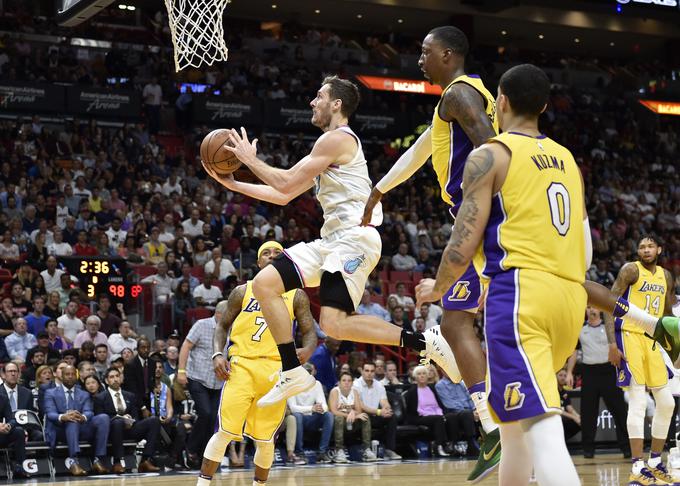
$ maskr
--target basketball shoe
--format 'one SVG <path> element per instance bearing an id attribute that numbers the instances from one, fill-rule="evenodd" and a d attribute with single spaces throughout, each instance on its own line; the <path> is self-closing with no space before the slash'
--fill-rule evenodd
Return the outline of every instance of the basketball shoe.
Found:
<path id="1" fill-rule="evenodd" d="M 495 469 L 500 464 L 501 453 L 500 432 L 498 428 L 486 434 L 482 431 L 482 442 L 480 445 L 480 453 L 477 461 L 467 480 L 473 483 L 477 483 L 483 479 Z"/>
<path id="2" fill-rule="evenodd" d="M 673 486 L 680 486 L 680 481 L 673 475 L 669 472 L 667 468 L 663 463 L 659 463 L 655 468 L 648 465 L 648 470 L 659 480 L 663 481 L 663 482 Z"/>
<path id="3" fill-rule="evenodd" d="M 663 316 L 658 321 L 652 337 L 668 354 L 674 364 L 680 355 L 680 318 L 672 316 Z"/>
<path id="4" fill-rule="evenodd" d="M 444 370 L 454 384 L 460 382 L 462 378 L 452 351 L 450 347 L 442 335 L 440 330 L 440 326 L 436 325 L 426 330 L 423 334 L 426 348 L 420 352 L 421 360 L 421 364 L 426 365 L 433 361 Z"/>
<path id="5" fill-rule="evenodd" d="M 658 478 L 651 472 L 649 468 L 643 467 L 638 474 L 631 473 L 629 479 L 628 486 L 651 486 L 668 485 L 669 483 Z"/>
<path id="6" fill-rule="evenodd" d="M 257 403 L 258 407 L 265 407 L 279 402 L 310 389 L 315 385 L 316 379 L 305 370 L 301 365 L 290 370 L 278 372 L 278 379 L 276 384 L 269 392 L 259 399 Z M 271 376 L 276 377 L 276 374 Z"/>

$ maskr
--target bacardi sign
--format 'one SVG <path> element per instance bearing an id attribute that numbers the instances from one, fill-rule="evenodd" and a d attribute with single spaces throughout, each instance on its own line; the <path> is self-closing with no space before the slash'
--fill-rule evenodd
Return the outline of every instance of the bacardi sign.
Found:
<path id="1" fill-rule="evenodd" d="M 365 86 L 374 90 L 379 90 L 434 95 L 438 96 L 441 95 L 441 87 L 437 85 L 433 85 L 426 81 L 422 80 L 416 80 L 397 78 L 362 75 L 356 75 L 357 79 Z"/>
<path id="2" fill-rule="evenodd" d="M 649 100 L 639 100 L 641 104 L 655 113 L 662 115 L 671 115 L 680 116 L 680 103 L 678 102 L 659 101 Z"/>

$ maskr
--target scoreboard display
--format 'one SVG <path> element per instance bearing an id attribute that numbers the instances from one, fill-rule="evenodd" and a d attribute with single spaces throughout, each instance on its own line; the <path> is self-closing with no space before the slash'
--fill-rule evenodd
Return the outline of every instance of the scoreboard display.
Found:
<path id="1" fill-rule="evenodd" d="M 58 261 L 63 269 L 78 279 L 80 288 L 84 291 L 89 300 L 96 300 L 99 295 L 108 294 L 113 302 L 126 302 L 130 299 L 138 298 L 142 290 L 141 284 L 129 284 L 127 273 L 127 263 L 125 259 L 117 257 L 72 257 L 59 257 Z"/>

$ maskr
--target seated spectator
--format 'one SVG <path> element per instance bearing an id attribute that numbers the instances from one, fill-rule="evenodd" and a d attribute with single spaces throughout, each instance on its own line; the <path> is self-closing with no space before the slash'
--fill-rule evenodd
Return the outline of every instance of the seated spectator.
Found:
<path id="1" fill-rule="evenodd" d="M 41 396 L 44 398 L 44 390 L 41 395 L 41 386 L 53 383 L 54 379 L 54 373 L 52 367 L 48 365 L 41 365 L 36 372 L 36 381 L 35 385 L 31 390 L 33 398 L 33 407 L 42 417 L 43 413 L 42 406 L 40 402 Z"/>
<path id="2" fill-rule="evenodd" d="M 42 270 L 46 268 L 46 262 L 49 256 L 46 242 L 46 238 L 44 234 L 38 234 L 36 239 L 30 247 L 30 250 L 27 258 L 32 267 L 38 270 Z"/>
<path id="3" fill-rule="evenodd" d="M 73 248 L 73 254 L 76 256 L 97 256 L 97 249 L 90 243 L 89 238 L 87 231 L 83 230 L 79 230 L 77 236 L 77 242 Z M 89 215 L 89 208 L 87 212 Z"/>
<path id="4" fill-rule="evenodd" d="M 94 362 L 94 352 L 95 346 L 92 341 L 84 341 L 79 349 L 74 348 L 69 350 L 76 358 L 78 363 L 83 361 Z M 63 352 L 61 356 L 66 356 L 67 352 Z"/>
<path id="5" fill-rule="evenodd" d="M 45 329 L 45 325 L 50 318 L 42 312 L 45 310 L 45 300 L 40 294 L 33 297 L 33 311 L 25 316 L 27 323 L 27 329 L 30 334 L 37 336 L 37 334 Z"/>
<path id="6" fill-rule="evenodd" d="M 77 368 L 79 381 L 79 385 L 83 385 L 85 379 L 89 376 L 96 376 L 96 371 L 92 362 L 87 360 L 80 360 L 78 363 Z"/>
<path id="7" fill-rule="evenodd" d="M 565 389 L 567 374 L 566 369 L 562 369 L 557 373 L 558 391 L 560 395 L 561 413 L 565 436 L 565 441 L 579 433 L 581 429 L 581 417 L 580 415 L 571 404 L 571 401 L 568 393 Z"/>
<path id="8" fill-rule="evenodd" d="M 14 332 L 5 338 L 5 345 L 8 353 L 11 360 L 22 363 L 26 361 L 27 351 L 37 345 L 37 340 L 35 336 L 27 332 L 27 320 L 21 317 L 14 320 Z"/>
<path id="9" fill-rule="evenodd" d="M 414 331 L 415 329 L 415 322 L 417 318 L 422 318 L 425 322 L 425 330 L 429 329 L 439 324 L 439 322 L 435 316 L 437 315 L 436 310 L 432 310 L 433 308 L 430 303 L 423 303 L 420 308 L 415 311 L 415 318 L 412 323 Z"/>
<path id="10" fill-rule="evenodd" d="M 409 248 L 407 243 L 401 243 L 398 248 L 398 253 L 393 256 L 391 260 L 391 264 L 394 270 L 399 271 L 413 271 L 417 264 L 417 262 L 414 257 L 408 254 Z"/>
<path id="11" fill-rule="evenodd" d="M 110 429 L 109 436 L 112 444 L 113 456 L 113 464 L 112 473 L 121 475 L 125 470 L 120 461 L 124 456 L 123 442 L 125 438 L 139 441 L 146 438 L 146 443 L 142 455 L 142 461 L 138 467 L 138 472 L 156 472 L 160 470 L 151 460 L 157 449 L 161 424 L 159 418 L 155 416 L 143 418 L 141 405 L 138 399 L 134 394 L 121 389 L 121 374 L 116 368 L 109 368 L 106 373 L 105 380 L 108 388 L 97 395 L 95 401 L 95 413 L 106 414 L 110 421 Z"/>
<path id="12" fill-rule="evenodd" d="M 361 369 L 361 377 L 354 380 L 353 388 L 357 390 L 361 399 L 362 411 L 369 416 L 372 430 L 379 430 L 384 432 L 384 447 L 385 445 L 384 458 L 392 460 L 400 460 L 401 456 L 395 452 L 396 446 L 396 439 L 397 421 L 387 398 L 386 390 L 382 384 L 374 379 L 375 373 L 375 364 L 371 362 L 365 362 Z"/>
<path id="13" fill-rule="evenodd" d="M 309 360 L 315 367 L 317 380 L 323 385 L 325 391 L 331 390 L 337 384 L 335 356 L 342 342 L 327 336 L 325 341 L 316 348 Z"/>
<path id="14" fill-rule="evenodd" d="M 163 243 L 159 241 L 160 232 L 159 227 L 155 226 L 150 230 L 149 241 L 143 244 L 144 263 L 148 265 L 157 265 L 162 262 L 165 262 L 165 255 L 168 250 L 167 246 Z"/>
<path id="15" fill-rule="evenodd" d="M 45 283 L 45 287 L 48 292 L 58 290 L 61 285 L 61 276 L 66 273 L 64 270 L 57 268 L 58 263 L 56 256 L 50 255 L 46 260 L 46 269 L 39 274 L 42 276 Z"/>
<path id="16" fill-rule="evenodd" d="M 69 294 L 69 301 L 76 301 L 78 308 L 76 312 L 76 316 L 84 322 L 87 317 L 91 314 L 89 304 L 89 299 L 85 295 L 82 289 L 78 287 L 74 287 Z"/>
<path id="17" fill-rule="evenodd" d="M 439 399 L 433 386 L 428 384 L 428 369 L 424 366 L 417 366 L 414 371 L 414 377 L 415 383 L 405 394 L 406 409 L 405 414 L 407 422 L 416 425 L 424 425 L 428 427 L 435 440 L 436 449 L 433 450 L 433 455 L 440 457 L 446 457 L 450 455 L 445 452 L 446 438 L 445 422 L 443 411 L 443 405 Z"/>
<path id="18" fill-rule="evenodd" d="M 153 284 L 153 294 L 156 303 L 162 304 L 168 302 L 171 297 L 172 293 L 173 279 L 167 273 L 167 265 L 164 260 L 157 264 L 157 273 L 148 276 L 141 280 L 142 283 L 149 283 Z"/>
<path id="19" fill-rule="evenodd" d="M 411 325 L 405 312 L 403 306 L 396 304 L 391 313 L 390 322 L 397 326 L 409 331 L 411 330 Z"/>
<path id="20" fill-rule="evenodd" d="M 24 317 L 33 310 L 31 302 L 25 299 L 27 293 L 25 287 L 20 283 L 17 282 L 12 284 L 11 291 L 12 311 L 15 317 Z"/>
<path id="21" fill-rule="evenodd" d="M 179 351 L 177 347 L 173 346 L 168 346 L 166 352 L 166 360 L 164 364 L 164 372 L 167 376 L 171 376 L 175 374 L 177 370 L 178 364 L 178 357 Z"/>
<path id="22" fill-rule="evenodd" d="M 57 291 L 59 294 L 59 307 L 63 308 L 66 307 L 69 301 L 71 292 L 74 286 L 71 276 L 65 273 L 60 278 L 60 286 Z M 56 318 L 62 314 L 58 314 Z"/>
<path id="23" fill-rule="evenodd" d="M 201 284 L 194 290 L 193 295 L 198 306 L 215 306 L 218 301 L 222 299 L 222 291 L 216 286 L 212 285 L 215 277 L 211 274 L 205 274 L 203 283 Z"/>
<path id="24" fill-rule="evenodd" d="M 118 333 L 111 334 L 108 339 L 108 344 L 110 352 L 113 355 L 122 353 L 123 349 L 127 348 L 133 351 L 137 350 L 137 344 L 136 335 L 132 329 L 130 322 L 124 319 L 120 324 L 118 329 Z"/>
<path id="25" fill-rule="evenodd" d="M 106 294 L 101 294 L 98 298 L 98 307 L 96 313 L 100 320 L 100 331 L 109 337 L 113 332 L 118 332 L 118 328 L 122 320 L 127 318 L 127 317 L 124 311 L 124 307 L 122 303 L 117 304 L 117 310 L 121 315 L 120 317 L 111 311 L 111 298 Z"/>
<path id="26" fill-rule="evenodd" d="M 373 362 L 374 362 L 375 366 L 374 380 L 376 380 L 382 382 L 382 381 L 385 377 L 385 363 L 383 359 L 380 359 L 376 357 Z"/>
<path id="27" fill-rule="evenodd" d="M 176 321 L 179 323 L 186 323 L 186 313 L 188 309 L 197 308 L 196 302 L 191 292 L 189 280 L 182 280 L 178 285 L 174 295 L 173 303 Z"/>
<path id="28" fill-rule="evenodd" d="M 95 346 L 95 360 L 93 364 L 96 373 L 99 379 L 102 380 L 104 379 L 104 375 L 109 366 L 109 349 L 107 344 L 102 343 Z"/>
<path id="29" fill-rule="evenodd" d="M 357 313 L 359 314 L 376 316 L 388 322 L 390 322 L 391 317 L 389 312 L 381 305 L 375 302 L 371 302 L 371 295 L 370 290 L 366 289 L 363 294 L 359 305 L 357 308 Z"/>
<path id="30" fill-rule="evenodd" d="M 4 338 L 6 336 L 14 332 L 14 320 L 17 316 L 14 315 L 12 305 L 12 301 L 10 297 L 4 297 L 0 302 L 0 337 Z"/>
<path id="31" fill-rule="evenodd" d="M 386 386 L 389 385 L 400 385 L 404 384 L 399 380 L 398 375 L 397 376 L 398 371 L 396 363 L 393 361 L 387 361 L 385 365 L 385 377 L 381 381 L 382 384 Z"/>
<path id="32" fill-rule="evenodd" d="M 31 476 L 23 470 L 23 463 L 26 457 L 25 446 L 25 432 L 23 428 L 17 424 L 8 399 L 6 396 L 0 396 L 0 411 L 2 415 L 2 423 L 0 423 L 0 447 L 5 448 L 12 448 L 14 462 L 13 467 L 15 479 L 29 479 Z"/>
<path id="33" fill-rule="evenodd" d="M 0 245 L 0 259 L 4 260 L 8 263 L 19 262 L 20 260 L 20 252 L 19 248 L 17 244 L 13 243 L 11 233 L 9 230 L 6 230 L 3 235 L 2 241 Z"/>
<path id="34" fill-rule="evenodd" d="M 200 220 L 200 211 L 195 208 L 191 210 L 190 217 L 181 223 L 185 235 L 190 238 L 193 238 L 202 234 L 202 230 L 204 222 Z M 195 263 L 198 265 L 202 265 L 204 263 Z"/>
<path id="35" fill-rule="evenodd" d="M 79 333 L 84 330 L 84 323 L 76 315 L 78 310 L 79 304 L 76 300 L 70 300 L 67 305 L 64 314 L 57 319 L 57 325 L 60 337 L 64 340 L 67 345 L 72 346 L 74 341 Z"/>
<path id="36" fill-rule="evenodd" d="M 479 453 L 476 441 L 477 433 L 477 423 L 479 420 L 474 404 L 464 383 L 453 383 L 445 373 L 442 378 L 435 384 L 435 389 L 440 400 L 444 407 L 445 419 L 449 438 L 454 444 L 460 441 L 464 441 L 468 444 L 466 453 L 468 457 L 477 457 Z"/>
<path id="37" fill-rule="evenodd" d="M 3 371 L 3 383 L 0 387 L 0 395 L 9 400 L 12 413 L 14 413 L 18 410 L 28 410 L 36 412 L 34 396 L 30 389 L 19 384 L 19 375 L 20 371 L 18 366 L 13 362 L 7 363 Z M 42 431 L 32 428 L 27 430 L 29 440 L 34 441 L 43 441 Z"/>
<path id="38" fill-rule="evenodd" d="M 181 275 L 181 262 L 177 260 L 174 251 L 168 250 L 165 254 L 164 259 L 168 268 L 168 274 L 174 279 Z M 174 288 L 174 281 L 173 283 L 173 290 Z"/>
<path id="39" fill-rule="evenodd" d="M 195 421 L 197 416 L 193 399 L 187 389 L 187 385 L 180 384 L 178 380 L 174 380 L 172 388 L 173 400 L 173 409 L 175 412 L 175 426 L 171 431 L 176 435 L 172 436 L 175 454 L 175 469 L 179 469 L 188 468 L 186 453 L 185 455 L 187 438 L 192 429 L 192 425 Z"/>
<path id="40" fill-rule="evenodd" d="M 48 294 L 47 301 L 45 306 L 44 313 L 51 319 L 55 320 L 62 315 L 62 310 L 60 304 L 60 293 L 57 291 L 53 291 Z"/>
<path id="41" fill-rule="evenodd" d="M 333 431 L 334 420 L 333 415 L 328 410 L 328 406 L 323 391 L 321 383 L 316 381 L 315 385 L 308 391 L 296 395 L 288 399 L 288 405 L 296 419 L 297 430 L 296 447 L 295 453 L 299 455 L 303 454 L 303 439 L 305 429 L 317 430 L 321 428 L 321 438 L 318 450 L 318 463 L 330 463 L 331 459 L 328 450 L 331 435 Z M 310 374 L 315 375 L 315 370 L 314 365 L 310 363 L 306 363 L 304 367 Z"/>
<path id="42" fill-rule="evenodd" d="M 212 256 L 212 252 L 206 245 L 205 238 L 199 237 L 194 241 L 193 250 L 193 262 L 195 266 L 199 266 L 203 267 L 211 260 Z"/>
<path id="43" fill-rule="evenodd" d="M 35 384 L 37 368 L 45 364 L 45 352 L 38 347 L 33 347 L 27 354 L 27 362 L 28 364 L 21 373 L 21 378 L 20 383 L 28 388 L 34 388 Z"/>
<path id="44" fill-rule="evenodd" d="M 71 366 L 67 366 L 62 369 L 61 384 L 45 391 L 44 405 L 46 414 L 45 438 L 54 452 L 57 442 L 64 442 L 68 444 L 69 457 L 73 464 L 69 467 L 72 476 L 83 476 L 88 473 L 79 465 L 80 446 L 79 440 L 92 440 L 95 454 L 93 461 L 91 473 L 98 474 L 105 474 L 110 471 L 103 465 L 107 458 L 107 443 L 109 435 L 109 417 L 104 414 L 94 414 L 92 400 L 87 392 L 76 387 L 76 369 Z"/>
<path id="45" fill-rule="evenodd" d="M 181 265 L 181 272 L 179 276 L 174 279 L 173 288 L 176 290 L 179 285 L 183 281 L 187 281 L 189 284 L 190 291 L 192 294 L 194 290 L 200 283 L 199 279 L 193 276 L 191 273 L 192 268 L 190 262 L 183 262 Z"/>
<path id="46" fill-rule="evenodd" d="M 72 246 L 68 243 L 64 241 L 64 236 L 62 230 L 56 226 L 55 227 L 53 232 L 54 234 L 54 241 L 47 246 L 48 254 L 59 257 L 64 256 L 70 256 L 73 254 L 73 250 Z M 49 258 L 47 267 L 49 268 Z"/>
<path id="47" fill-rule="evenodd" d="M 97 375 L 88 375 L 82 382 L 82 388 L 89 393 L 90 396 L 94 404 L 97 395 L 103 391 L 104 389 L 100 380 Z"/>
<path id="48" fill-rule="evenodd" d="M 77 349 L 81 347 L 84 342 L 90 341 L 96 345 L 101 344 L 107 345 L 108 341 L 106 335 L 99 331 L 101 323 L 100 318 L 96 315 L 90 315 L 86 320 L 85 325 L 86 329 L 77 334 L 73 342 L 73 347 Z"/>
<path id="49" fill-rule="evenodd" d="M 214 274 L 217 280 L 226 280 L 226 278 L 232 275 L 237 277 L 237 270 L 229 259 L 222 256 L 222 250 L 220 246 L 213 248 L 211 258 L 204 266 L 205 274 Z"/>
<path id="50" fill-rule="evenodd" d="M 412 297 L 406 294 L 406 284 L 402 282 L 398 282 L 396 286 L 396 293 L 392 294 L 388 297 L 388 302 L 392 300 L 396 301 L 397 304 L 402 306 L 407 313 L 415 312 L 415 303 Z"/>
<path id="51" fill-rule="evenodd" d="M 330 410 L 334 417 L 334 433 L 336 454 L 333 461 L 337 463 L 344 463 L 348 462 L 344 449 L 345 447 L 344 438 L 345 432 L 349 432 L 354 429 L 360 431 L 363 449 L 362 458 L 364 462 L 375 462 L 377 458 L 371 449 L 371 423 L 367 414 L 362 411 L 361 401 L 358 391 L 352 388 L 353 379 L 350 373 L 344 373 L 340 375 L 339 385 L 331 390 L 328 401 Z"/>
<path id="52" fill-rule="evenodd" d="M 55 351 L 61 351 L 66 350 L 68 346 L 64 339 L 59 335 L 58 322 L 55 320 L 49 320 L 46 325 L 46 331 L 48 335 L 47 341 L 49 348 Z M 48 360 L 49 358 L 49 352 L 48 354 Z"/>

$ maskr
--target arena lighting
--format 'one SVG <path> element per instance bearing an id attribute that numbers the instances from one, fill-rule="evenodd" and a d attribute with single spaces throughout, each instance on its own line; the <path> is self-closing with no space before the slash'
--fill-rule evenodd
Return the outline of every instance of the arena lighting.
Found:
<path id="1" fill-rule="evenodd" d="M 119 4 L 118 7 L 119 9 L 124 10 L 127 8 L 127 5 L 123 4 Z"/>
<path id="2" fill-rule="evenodd" d="M 673 8 L 678 7 L 679 3 L 678 0 L 617 0 L 617 4 L 627 4 L 632 3 L 639 4 L 654 5 L 664 7 L 669 7 Z M 616 10 L 620 12 L 619 8 Z"/>
<path id="3" fill-rule="evenodd" d="M 662 115 L 669 115 L 680 116 L 680 102 L 661 101 L 649 100 L 639 100 L 640 103 L 647 108 L 655 113 Z"/>
<path id="4" fill-rule="evenodd" d="M 423 80 L 415 80 L 398 78 L 361 75 L 355 77 L 366 87 L 373 90 L 378 90 L 400 92 L 435 95 L 440 96 L 442 91 L 440 86 L 436 85 L 432 85 L 428 82 Z"/>

